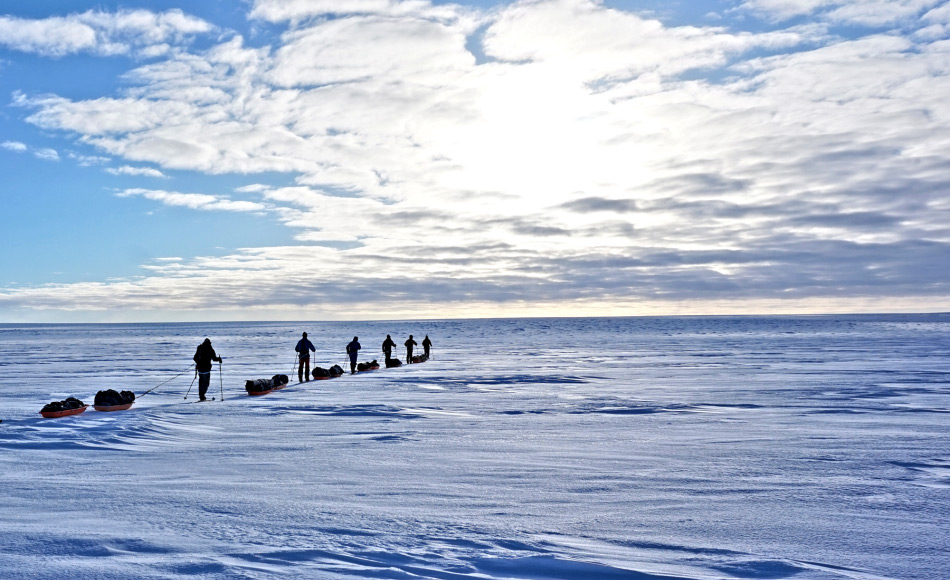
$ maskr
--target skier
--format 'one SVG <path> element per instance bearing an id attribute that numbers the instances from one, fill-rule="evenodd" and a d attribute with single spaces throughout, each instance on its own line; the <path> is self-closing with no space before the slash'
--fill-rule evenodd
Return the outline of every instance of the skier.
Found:
<path id="1" fill-rule="evenodd" d="M 412 363 L 412 358 L 413 346 L 419 344 L 413 340 L 413 336 L 410 334 L 408 340 L 404 344 L 407 350 L 407 363 L 410 364 Z"/>
<path id="2" fill-rule="evenodd" d="M 382 345 L 382 351 L 385 355 L 385 359 L 387 362 L 391 359 L 392 349 L 397 345 L 388 334 L 386 338 Z"/>
<path id="3" fill-rule="evenodd" d="M 210 339 L 206 338 L 198 347 L 193 359 L 196 364 L 196 372 L 198 376 L 199 389 L 199 401 L 206 401 L 206 394 L 210 384 L 210 378 L 212 367 L 212 361 L 221 363 L 223 359 L 217 355 L 212 346 Z"/>
<path id="4" fill-rule="evenodd" d="M 427 334 L 421 343 L 424 348 L 424 354 L 427 360 L 430 355 L 430 351 L 432 344 L 431 340 L 429 338 Z"/>
<path id="5" fill-rule="evenodd" d="M 362 348 L 358 341 L 358 337 L 354 335 L 354 339 L 346 346 L 346 351 L 349 357 L 350 361 L 351 370 L 351 374 L 355 374 L 358 354 L 358 351 Z"/>
<path id="6" fill-rule="evenodd" d="M 298 382 L 310 381 L 310 351 L 315 352 L 315 347 L 307 338 L 307 333 L 303 331 L 302 337 L 295 346 L 295 350 L 298 354 Z M 306 367 L 306 373 L 304 373 L 304 367 Z"/>

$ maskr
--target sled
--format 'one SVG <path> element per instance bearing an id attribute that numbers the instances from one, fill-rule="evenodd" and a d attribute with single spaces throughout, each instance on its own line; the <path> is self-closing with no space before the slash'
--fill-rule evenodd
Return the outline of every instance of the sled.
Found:
<path id="1" fill-rule="evenodd" d="M 247 391 L 249 396 L 262 396 L 278 390 L 280 390 L 288 386 L 289 382 L 288 384 L 284 384 L 273 388 L 268 390 L 258 391 Z"/>
<path id="2" fill-rule="evenodd" d="M 109 412 L 116 411 L 127 410 L 132 407 L 134 402 L 124 404 L 116 405 L 94 405 L 94 410 L 102 412 Z"/>
<path id="3" fill-rule="evenodd" d="M 82 407 L 57 411 L 40 411 L 40 414 L 45 418 L 56 418 L 73 415 L 77 415 L 83 413 L 89 405 L 85 405 Z"/>

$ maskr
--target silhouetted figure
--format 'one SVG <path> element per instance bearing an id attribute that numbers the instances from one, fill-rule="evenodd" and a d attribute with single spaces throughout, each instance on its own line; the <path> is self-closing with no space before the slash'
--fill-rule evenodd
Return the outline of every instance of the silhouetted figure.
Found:
<path id="1" fill-rule="evenodd" d="M 413 347 L 419 343 L 413 340 L 413 336 L 410 334 L 408 340 L 404 344 L 407 350 L 407 364 L 412 364 L 412 357 Z"/>
<path id="2" fill-rule="evenodd" d="M 397 345 L 388 334 L 386 338 L 382 345 L 382 351 L 385 356 L 385 360 L 388 361 L 392 358 L 392 349 Z"/>
<path id="3" fill-rule="evenodd" d="M 359 350 L 361 349 L 361 345 L 358 341 L 358 337 L 354 335 L 354 339 L 346 346 L 346 351 L 349 357 L 350 361 L 351 370 L 351 374 L 355 374 L 356 370 L 357 359 Z"/>
<path id="4" fill-rule="evenodd" d="M 295 350 L 298 354 L 298 382 L 306 381 L 310 381 L 310 352 L 315 352 L 315 348 L 311 341 L 308 340 L 306 332 L 302 332 L 302 337 L 295 346 Z M 306 372 L 303 371 L 306 366 Z"/>
<path id="5" fill-rule="evenodd" d="M 421 343 L 424 349 L 424 354 L 427 360 L 430 355 L 430 351 L 432 344 L 431 340 L 429 338 L 427 334 Z"/>
<path id="6" fill-rule="evenodd" d="M 200 401 L 206 401 L 206 394 L 210 384 L 210 378 L 212 367 L 212 360 L 221 363 L 223 359 L 216 354 L 212 346 L 210 339 L 206 338 L 198 347 L 193 358 L 196 365 L 196 369 L 199 387 L 198 392 Z"/>

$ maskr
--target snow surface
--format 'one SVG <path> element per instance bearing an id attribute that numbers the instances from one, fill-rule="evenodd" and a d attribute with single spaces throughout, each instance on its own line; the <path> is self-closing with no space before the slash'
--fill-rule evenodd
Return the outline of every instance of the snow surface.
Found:
<path id="1" fill-rule="evenodd" d="M 950 315 L 893 316 L 565 319 L 340 323 L 267 323 L 33 326 L 0 324 L 0 578 L 186 578 L 685 579 L 950 579 Z M 344 346 L 357 333 L 364 347 L 360 360 L 381 359 L 380 344 L 388 332 L 401 344 L 409 333 L 434 340 L 433 361 L 296 385 L 293 347 L 304 330 L 317 347 L 315 365 L 344 364 Z M 45 403 L 74 395 L 90 404 L 99 389 L 144 391 L 172 378 L 126 411 L 43 420 L 37 413 Z M 226 361 L 214 371 L 210 403 L 193 404 L 191 355 L 206 335 Z M 242 382 L 278 373 L 292 375 L 290 387 L 262 397 L 247 397 Z"/>

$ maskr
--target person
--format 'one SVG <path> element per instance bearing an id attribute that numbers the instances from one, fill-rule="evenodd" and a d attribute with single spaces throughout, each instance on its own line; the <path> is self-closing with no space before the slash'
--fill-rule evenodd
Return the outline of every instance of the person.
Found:
<path id="1" fill-rule="evenodd" d="M 221 363 L 223 359 L 217 355 L 213 348 L 209 338 L 205 338 L 205 340 L 199 345 L 193 358 L 196 365 L 196 372 L 198 376 L 198 381 L 199 387 L 198 392 L 200 401 L 206 401 L 206 394 L 210 384 L 210 378 L 212 367 L 212 361 Z"/>
<path id="2" fill-rule="evenodd" d="M 307 337 L 307 333 L 303 331 L 302 337 L 295 346 L 295 350 L 298 354 L 298 382 L 310 381 L 310 351 L 315 352 L 315 347 Z M 304 367 L 306 367 L 306 373 L 304 373 Z"/>
<path id="3" fill-rule="evenodd" d="M 362 348 L 358 341 L 358 337 L 354 335 L 354 339 L 346 346 L 346 351 L 349 357 L 350 361 L 351 370 L 351 374 L 355 374 L 358 354 L 358 351 Z"/>
<path id="4" fill-rule="evenodd" d="M 429 338 L 427 334 L 421 343 L 424 349 L 424 356 L 428 359 L 430 355 L 430 351 L 432 344 L 431 340 Z"/>
<path id="5" fill-rule="evenodd" d="M 413 336 L 410 334 L 408 340 L 404 344 L 407 350 L 407 363 L 410 364 L 412 363 L 412 358 L 413 346 L 419 344 L 413 340 Z"/>
<path id="6" fill-rule="evenodd" d="M 387 334 L 386 340 L 382 343 L 382 351 L 385 356 L 385 360 L 388 362 L 391 358 L 392 350 L 397 344 L 392 340 L 391 336 Z"/>

